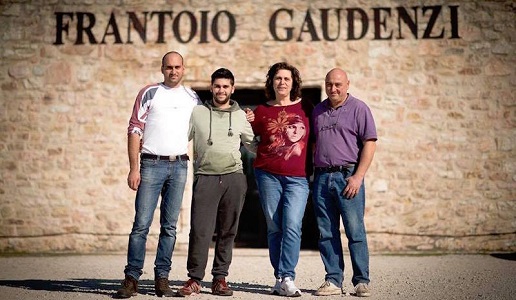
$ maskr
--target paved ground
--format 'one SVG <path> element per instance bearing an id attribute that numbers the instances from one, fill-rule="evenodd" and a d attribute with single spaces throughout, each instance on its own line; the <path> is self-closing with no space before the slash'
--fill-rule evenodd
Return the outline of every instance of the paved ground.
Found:
<path id="1" fill-rule="evenodd" d="M 368 299 L 494 299 L 516 299 L 516 253 L 503 255 L 449 255 L 417 256 L 371 255 L 371 287 L 374 295 Z M 76 255 L 0 257 L 0 300 L 48 299 L 57 300 L 64 299 L 110 299 L 119 287 L 123 274 L 122 270 L 125 264 L 125 254 L 114 255 Z M 228 280 L 235 291 L 234 296 L 228 299 L 280 299 L 284 297 L 268 295 L 269 289 L 273 282 L 272 270 L 269 263 L 266 249 L 236 249 Z M 316 297 L 311 294 L 323 282 L 324 270 L 318 253 L 313 251 L 303 251 L 298 265 L 296 283 L 303 293 L 302 299 L 359 299 L 351 295 L 350 268 L 345 270 L 345 285 L 348 295 L 325 297 Z M 136 300 L 156 299 L 153 288 L 153 254 L 149 254 L 146 259 L 146 265 L 140 283 L 140 294 L 132 299 Z M 173 260 L 173 268 L 170 277 L 172 288 L 177 290 L 186 278 L 186 253 L 175 253 Z M 224 297 L 209 295 L 211 277 L 207 275 L 202 294 L 189 299 L 219 299 Z M 350 266 L 349 257 L 346 257 L 346 265 Z"/>

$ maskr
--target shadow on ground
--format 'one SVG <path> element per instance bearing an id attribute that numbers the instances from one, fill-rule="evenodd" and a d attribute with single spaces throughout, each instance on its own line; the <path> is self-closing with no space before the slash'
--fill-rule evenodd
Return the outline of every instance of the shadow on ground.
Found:
<path id="1" fill-rule="evenodd" d="M 514 253 L 495 253 L 489 254 L 493 257 L 506 260 L 515 261 L 516 261 L 516 252 L 512 252 Z"/>
<path id="2" fill-rule="evenodd" d="M 0 280 L 0 286 L 4 286 L 18 288 L 33 290 L 53 291 L 79 293 L 86 293 L 113 296 L 121 286 L 121 280 L 92 279 L 86 278 L 81 279 L 59 280 L 45 280 L 37 279 L 15 280 Z M 230 286 L 235 291 L 247 292 L 255 294 L 269 294 L 270 286 L 266 286 L 257 284 L 245 283 L 235 283 L 231 282 Z M 153 280 L 140 280 L 138 287 L 138 293 L 144 295 L 155 295 Z M 173 289 L 181 286 L 185 282 L 179 281 L 170 281 L 170 285 Z M 211 287 L 211 282 L 202 282 L 203 287 Z"/>

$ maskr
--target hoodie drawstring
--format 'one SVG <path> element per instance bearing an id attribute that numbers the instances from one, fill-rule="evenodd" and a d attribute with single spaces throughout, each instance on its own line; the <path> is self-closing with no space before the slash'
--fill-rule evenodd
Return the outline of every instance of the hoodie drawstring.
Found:
<path id="1" fill-rule="evenodd" d="M 213 142 L 211 137 L 212 133 L 212 118 L 213 110 L 211 105 L 205 105 L 209 108 L 210 112 L 209 134 L 208 141 L 207 139 L 207 143 L 209 146 L 213 145 Z M 233 136 L 232 127 L 232 112 L 230 109 L 229 114 L 229 123 L 228 136 L 231 137 Z"/>
<path id="2" fill-rule="evenodd" d="M 213 145 L 212 138 L 211 140 L 212 128 L 212 110 L 211 106 L 208 106 L 210 111 L 210 119 L 209 136 L 207 142 L 207 143 L 209 146 Z"/>
<path id="3" fill-rule="evenodd" d="M 231 124 L 232 118 L 232 113 L 230 110 L 229 115 L 229 123 L 228 136 L 231 137 L 233 136 L 232 127 L 232 122 Z"/>

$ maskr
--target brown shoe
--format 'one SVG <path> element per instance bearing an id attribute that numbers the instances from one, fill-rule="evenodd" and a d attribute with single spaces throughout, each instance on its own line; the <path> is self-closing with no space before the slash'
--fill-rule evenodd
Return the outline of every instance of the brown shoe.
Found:
<path id="1" fill-rule="evenodd" d="M 176 292 L 175 296 L 180 297 L 190 296 L 191 295 L 200 294 L 201 290 L 201 286 L 199 282 L 194 279 L 190 279 Z"/>
<path id="2" fill-rule="evenodd" d="M 233 295 L 233 291 L 229 288 L 225 280 L 225 278 L 220 278 L 218 279 L 214 279 L 212 283 L 212 287 L 211 287 L 213 296 L 214 295 L 225 296 L 231 296 Z"/>
<path id="3" fill-rule="evenodd" d="M 172 297 L 174 296 L 174 292 L 172 290 L 169 285 L 169 282 L 167 278 L 159 278 L 155 279 L 155 292 L 158 297 L 162 297 L 163 296 L 168 297 Z"/>
<path id="4" fill-rule="evenodd" d="M 136 296 L 138 291 L 138 281 L 134 278 L 128 275 L 125 275 L 125 279 L 122 283 L 122 288 L 120 288 L 117 292 L 115 296 L 115 298 L 129 298 L 133 296 Z"/>

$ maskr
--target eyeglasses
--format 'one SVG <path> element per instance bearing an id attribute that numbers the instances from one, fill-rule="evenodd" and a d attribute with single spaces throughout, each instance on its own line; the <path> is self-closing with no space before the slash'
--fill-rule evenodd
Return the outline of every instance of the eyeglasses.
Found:
<path id="1" fill-rule="evenodd" d="M 336 127 L 339 120 L 340 115 L 341 111 L 346 110 L 343 108 L 339 108 L 341 109 L 331 109 L 328 114 L 327 120 L 328 120 L 330 124 L 321 126 L 319 130 L 320 132 L 333 129 Z"/>
<path id="2" fill-rule="evenodd" d="M 335 128 L 337 124 L 336 122 L 334 123 L 329 125 L 325 125 L 321 127 L 319 131 L 322 132 L 322 131 L 331 130 Z"/>

